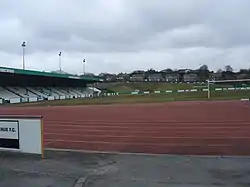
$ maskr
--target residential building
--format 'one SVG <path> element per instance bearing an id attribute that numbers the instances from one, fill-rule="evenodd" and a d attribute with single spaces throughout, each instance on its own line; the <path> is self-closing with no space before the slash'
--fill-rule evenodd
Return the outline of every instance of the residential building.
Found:
<path id="1" fill-rule="evenodd" d="M 145 73 L 140 73 L 136 74 L 131 74 L 130 77 L 130 81 L 136 82 L 140 82 L 145 81 Z"/>
<path id="2" fill-rule="evenodd" d="M 188 69 L 179 69 L 178 72 L 179 74 L 183 74 L 192 72 L 194 70 Z"/>
<path id="3" fill-rule="evenodd" d="M 177 73 L 174 73 L 170 74 L 166 74 L 165 79 L 166 82 L 178 82 L 180 77 L 181 76 Z"/>
<path id="4" fill-rule="evenodd" d="M 116 78 L 118 82 L 119 81 L 121 82 L 124 81 L 128 81 L 129 79 L 129 75 L 125 73 L 119 73 Z"/>
<path id="5" fill-rule="evenodd" d="M 222 78 L 222 73 L 220 72 L 216 72 L 218 73 L 210 73 L 209 76 L 209 80 L 221 80 Z"/>
<path id="6" fill-rule="evenodd" d="M 111 82 L 116 81 L 116 75 L 114 74 L 105 74 L 104 77 L 103 77 L 106 82 Z"/>
<path id="7" fill-rule="evenodd" d="M 183 81 L 186 82 L 195 82 L 199 79 L 198 78 L 197 74 L 193 73 L 186 73 L 188 74 L 184 74 L 183 77 Z"/>
<path id="8" fill-rule="evenodd" d="M 162 74 L 160 73 L 155 73 L 153 74 L 149 74 L 148 77 L 148 81 L 151 82 L 159 82 L 164 80 Z"/>
<path id="9" fill-rule="evenodd" d="M 238 80 L 243 79 L 249 79 L 250 77 L 248 74 L 244 73 L 241 73 L 237 75 L 237 79 L 240 79 Z"/>

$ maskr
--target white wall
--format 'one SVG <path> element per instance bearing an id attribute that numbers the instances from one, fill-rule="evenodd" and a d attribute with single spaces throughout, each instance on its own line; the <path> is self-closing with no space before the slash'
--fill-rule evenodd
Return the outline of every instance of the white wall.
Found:
<path id="1" fill-rule="evenodd" d="M 28 117 L 21 116 L 23 117 L 13 116 L 0 116 L 0 128 L 3 127 L 14 127 L 14 125 L 15 121 L 18 125 L 16 125 L 19 133 L 19 143 L 20 147 L 19 149 L 15 149 L 1 148 L 0 146 L 0 150 L 4 150 L 15 151 L 24 153 L 39 154 L 43 155 L 44 153 L 43 140 L 43 129 L 42 118 L 40 117 L 32 117 L 26 116 Z M 0 138 L 5 138 L 6 138 L 6 134 L 5 137 L 4 136 L 4 132 L 1 134 L 0 132 Z"/>
<path id="2" fill-rule="evenodd" d="M 66 99 L 66 97 L 64 96 L 60 96 L 60 99 Z"/>
<path id="3" fill-rule="evenodd" d="M 37 97 L 29 97 L 29 102 L 35 102 L 39 99 Z"/>
<path id="4" fill-rule="evenodd" d="M 55 100 L 54 96 L 50 96 L 49 95 L 48 100 Z"/>
<path id="5" fill-rule="evenodd" d="M 21 102 L 21 98 L 11 98 L 10 101 L 10 103 L 20 103 Z"/>

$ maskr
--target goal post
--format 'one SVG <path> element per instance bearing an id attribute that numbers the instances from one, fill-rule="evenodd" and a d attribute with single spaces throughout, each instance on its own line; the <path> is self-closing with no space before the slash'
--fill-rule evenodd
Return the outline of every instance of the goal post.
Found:
<path id="1" fill-rule="evenodd" d="M 43 126 L 43 117 L 41 116 L 35 116 L 13 115 L 0 115 L 0 152 L 3 151 L 8 151 L 15 152 L 41 155 L 42 158 L 44 158 L 44 149 Z"/>
<path id="2" fill-rule="evenodd" d="M 208 99 L 217 98 L 226 98 L 237 99 L 235 98 L 245 99 L 243 98 L 249 99 L 250 97 L 250 79 L 238 79 L 236 80 L 208 80 L 207 82 L 207 86 L 208 90 L 207 93 L 207 97 Z"/>

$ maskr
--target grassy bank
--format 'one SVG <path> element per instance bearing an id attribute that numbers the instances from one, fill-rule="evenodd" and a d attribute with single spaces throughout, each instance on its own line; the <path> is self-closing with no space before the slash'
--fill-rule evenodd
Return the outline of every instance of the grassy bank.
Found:
<path id="1" fill-rule="evenodd" d="M 16 106 L 62 106 L 83 105 L 89 105 L 122 104 L 145 103 L 155 103 L 175 101 L 185 101 L 204 100 L 208 100 L 207 96 L 207 92 L 188 92 L 184 93 L 172 92 L 174 93 L 156 94 L 133 95 L 120 95 L 107 97 L 91 98 L 64 100 L 44 101 L 36 103 L 30 103 L 16 104 Z M 249 98 L 250 96 L 250 91 L 244 90 L 240 90 L 238 91 L 215 91 L 211 92 L 211 99 L 209 100 L 227 100 L 234 99 Z"/>

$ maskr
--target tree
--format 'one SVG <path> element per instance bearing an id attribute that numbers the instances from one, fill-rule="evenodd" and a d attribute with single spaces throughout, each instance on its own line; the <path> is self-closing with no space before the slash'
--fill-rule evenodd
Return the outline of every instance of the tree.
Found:
<path id="1" fill-rule="evenodd" d="M 233 72 L 233 69 L 230 65 L 226 65 L 225 67 L 225 71 L 228 72 Z"/>
<path id="2" fill-rule="evenodd" d="M 166 69 L 162 70 L 161 71 L 161 72 L 166 73 L 173 73 L 173 70 L 169 68 Z"/>
<path id="3" fill-rule="evenodd" d="M 131 73 L 132 74 L 141 74 L 146 72 L 142 70 L 141 70 L 136 70 Z"/>
<path id="4" fill-rule="evenodd" d="M 151 74 L 156 73 L 156 70 L 155 70 L 151 68 L 152 69 L 148 69 L 146 72 L 147 74 Z"/>
<path id="5" fill-rule="evenodd" d="M 198 69 L 204 71 L 208 71 L 208 66 L 204 64 L 205 65 L 203 65 Z"/>
<path id="6" fill-rule="evenodd" d="M 223 72 L 222 69 L 218 69 L 216 73 L 222 73 Z"/>
<path id="7" fill-rule="evenodd" d="M 230 65 L 226 65 L 228 66 L 225 66 L 225 70 L 222 74 L 222 78 L 225 80 L 232 80 L 236 79 L 236 75 L 233 71 L 233 69 Z"/>
<path id="8" fill-rule="evenodd" d="M 199 81 L 204 82 L 209 79 L 209 73 L 208 66 L 207 65 L 203 65 L 198 69 L 197 73 L 198 71 L 198 75 Z"/>

